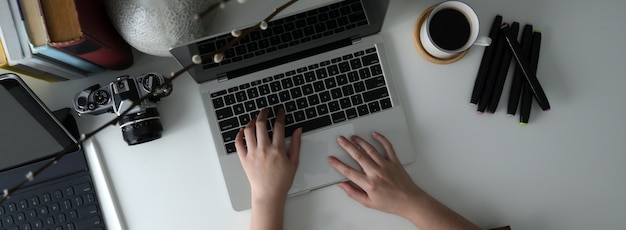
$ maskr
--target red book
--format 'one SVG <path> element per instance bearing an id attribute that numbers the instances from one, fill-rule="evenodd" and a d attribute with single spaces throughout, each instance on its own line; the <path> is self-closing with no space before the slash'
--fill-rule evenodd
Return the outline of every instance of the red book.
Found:
<path id="1" fill-rule="evenodd" d="M 79 57 L 108 69 L 119 70 L 129 68 L 133 63 L 132 49 L 115 30 L 106 13 L 103 0 L 42 0 L 40 1 L 48 34 L 50 45 L 63 51 Z"/>

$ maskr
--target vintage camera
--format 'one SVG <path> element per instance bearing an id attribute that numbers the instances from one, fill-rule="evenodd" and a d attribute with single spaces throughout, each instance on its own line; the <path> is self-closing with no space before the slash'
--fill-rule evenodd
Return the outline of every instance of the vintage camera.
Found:
<path id="1" fill-rule="evenodd" d="M 155 88 L 159 86 L 165 82 L 165 78 L 159 73 L 150 72 L 137 77 L 121 76 L 107 85 L 102 87 L 98 84 L 90 87 L 78 93 L 74 99 L 73 104 L 75 109 L 79 116 L 83 114 L 92 114 L 96 115 L 108 112 L 113 112 L 119 116 L 131 106 L 133 102 L 150 93 Z M 121 128 L 124 140 L 130 145 L 139 144 L 160 138 L 163 130 L 156 104 L 160 99 L 169 95 L 172 91 L 172 87 L 170 83 L 168 85 L 155 92 L 147 99 L 135 107 L 125 115 L 121 119 L 118 123 Z"/>

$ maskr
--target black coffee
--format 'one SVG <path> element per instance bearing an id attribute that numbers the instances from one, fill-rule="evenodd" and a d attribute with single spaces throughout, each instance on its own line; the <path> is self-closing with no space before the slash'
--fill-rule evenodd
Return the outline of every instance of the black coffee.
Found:
<path id="1" fill-rule="evenodd" d="M 456 50 L 464 46 L 467 42 L 470 36 L 470 25 L 468 20 L 463 13 L 453 9 L 444 9 L 434 14 L 430 22 L 429 29 L 430 36 L 433 42 L 439 47 L 446 50 Z"/>

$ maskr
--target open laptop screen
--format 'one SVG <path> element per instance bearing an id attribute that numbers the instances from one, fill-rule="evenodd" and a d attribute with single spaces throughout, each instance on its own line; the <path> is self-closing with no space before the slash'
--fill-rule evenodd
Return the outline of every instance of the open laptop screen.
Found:
<path id="1" fill-rule="evenodd" d="M 0 79 L 0 156 L 0 170 L 17 167 L 34 161 L 49 157 L 53 154 L 72 144 L 74 142 L 68 136 L 42 107 L 24 87 L 16 80 L 3 75 Z"/>

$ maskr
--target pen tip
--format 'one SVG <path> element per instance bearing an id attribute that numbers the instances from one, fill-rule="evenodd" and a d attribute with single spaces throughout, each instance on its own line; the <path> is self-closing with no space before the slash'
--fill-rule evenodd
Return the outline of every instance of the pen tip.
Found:
<path id="1" fill-rule="evenodd" d="M 527 123 L 523 122 L 520 122 L 520 126 L 527 126 Z"/>
<path id="2" fill-rule="evenodd" d="M 479 115 L 482 115 L 484 113 L 480 111 L 477 111 L 478 116 Z"/>
<path id="3" fill-rule="evenodd" d="M 513 117 L 515 115 L 513 114 L 507 114 L 508 117 Z"/>

